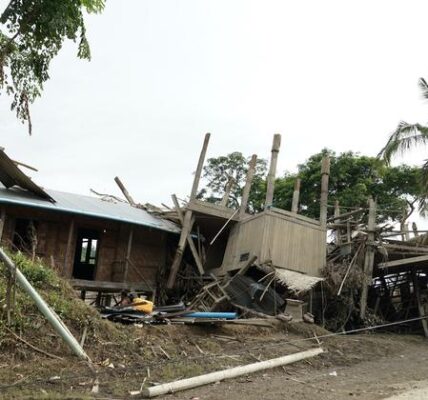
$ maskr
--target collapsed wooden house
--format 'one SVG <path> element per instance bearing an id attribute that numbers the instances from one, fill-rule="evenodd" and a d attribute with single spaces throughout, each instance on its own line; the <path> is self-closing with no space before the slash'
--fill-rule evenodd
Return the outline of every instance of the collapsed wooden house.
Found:
<path id="1" fill-rule="evenodd" d="M 326 262 L 326 237 L 327 195 L 329 171 L 329 162 L 327 157 L 323 162 L 322 171 L 320 220 L 311 219 L 298 214 L 299 192 L 299 179 L 296 183 L 292 211 L 287 211 L 272 207 L 277 161 L 281 138 L 279 134 L 274 136 L 269 172 L 267 180 L 267 191 L 264 210 L 254 215 L 248 212 L 248 199 L 258 157 L 254 154 L 250 162 L 245 186 L 243 189 L 241 205 L 237 210 L 227 207 L 230 187 L 226 189 L 225 196 L 219 204 L 198 200 L 196 197 L 210 135 L 207 133 L 201 152 L 189 200 L 184 207 L 180 207 L 174 195 L 175 211 L 164 214 L 182 224 L 182 230 L 178 247 L 170 272 L 168 283 L 169 289 L 174 287 L 186 244 L 188 244 L 200 274 L 222 276 L 235 273 L 253 261 L 259 266 L 269 266 L 275 273 L 278 279 L 285 283 L 295 283 L 298 279 L 300 291 L 308 291 L 321 279 L 321 272 Z M 191 236 L 192 231 L 199 234 Z"/>
<path id="2" fill-rule="evenodd" d="M 169 257 L 175 248 L 180 228 L 170 221 L 158 217 L 141 208 L 131 206 L 130 204 L 110 196 L 105 199 L 42 189 L 20 170 L 17 166 L 4 152 L 0 150 L 0 213 L 0 236 L 2 244 L 26 253 L 32 257 L 40 257 L 46 264 L 55 268 L 65 277 L 71 280 L 72 286 L 83 291 L 116 292 L 127 289 L 149 292 L 155 292 L 158 271 L 165 268 Z"/>

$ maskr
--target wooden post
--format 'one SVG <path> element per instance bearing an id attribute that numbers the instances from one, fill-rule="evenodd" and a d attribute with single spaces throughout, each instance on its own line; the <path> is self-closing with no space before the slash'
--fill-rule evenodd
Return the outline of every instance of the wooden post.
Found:
<path id="1" fill-rule="evenodd" d="M 6 209 L 3 207 L 1 207 L 0 216 L 0 244 L 2 239 L 4 227 L 5 225 L 6 213 Z"/>
<path id="2" fill-rule="evenodd" d="M 71 247 L 72 247 L 73 240 L 75 227 L 75 221 L 74 216 L 70 222 L 69 229 L 67 243 L 66 251 L 64 259 L 63 269 L 62 273 L 64 277 L 68 277 L 68 268 L 67 270 L 69 260 L 71 256 L 72 251 Z"/>
<path id="3" fill-rule="evenodd" d="M 299 178 L 297 178 L 295 182 L 294 187 L 292 202 L 291 212 L 298 214 L 299 202 L 300 193 L 301 179 Z"/>
<path id="4" fill-rule="evenodd" d="M 361 296 L 360 303 L 360 315 L 361 319 L 365 319 L 367 305 L 368 291 L 370 285 L 373 277 L 373 271 L 375 250 L 374 245 L 375 236 L 376 220 L 376 202 L 370 197 L 369 202 L 368 229 L 368 235 L 366 245 L 366 250 L 364 262 L 364 279 Z"/>
<path id="5" fill-rule="evenodd" d="M 330 169 L 330 160 L 329 156 L 325 156 L 322 160 L 321 173 L 321 186 L 320 209 L 320 226 L 326 229 L 327 221 L 327 215 L 328 207 L 327 209 L 328 192 L 328 188 Z"/>
<path id="6" fill-rule="evenodd" d="M 416 224 L 414 221 L 412 224 L 412 229 L 415 237 L 418 237 L 419 235 L 418 229 Z"/>
<path id="7" fill-rule="evenodd" d="M 132 206 L 136 206 L 136 204 L 131 196 L 123 184 L 118 176 L 117 175 L 114 179 L 117 184 L 128 202 Z"/>
<path id="8" fill-rule="evenodd" d="M 220 203 L 221 206 L 227 207 L 228 202 L 231 190 L 235 182 L 235 180 L 233 177 L 229 177 L 228 181 L 225 187 L 225 193 Z"/>
<path id="9" fill-rule="evenodd" d="M 274 192 L 275 181 L 277 165 L 278 155 L 281 142 L 281 134 L 275 134 L 273 139 L 273 143 L 271 153 L 271 158 L 269 172 L 267 178 L 267 189 L 265 203 L 265 209 L 272 207 L 273 198 Z"/>
<path id="10" fill-rule="evenodd" d="M 421 302 L 420 291 L 419 285 L 418 278 L 415 268 L 412 268 L 412 276 L 414 292 L 415 297 L 417 302 L 419 317 L 424 317 L 425 315 L 425 311 L 423 306 Z M 422 319 L 421 322 L 424 331 L 424 335 L 428 338 L 428 323 L 426 319 Z"/>
<path id="11" fill-rule="evenodd" d="M 184 216 L 183 221 L 181 233 L 178 245 L 173 262 L 171 266 L 170 272 L 167 283 L 167 288 L 170 289 L 174 288 L 177 273 L 181 263 L 187 240 L 187 236 L 190 234 L 192 226 L 191 224 L 192 218 L 192 210 L 187 209 Z M 210 133 L 206 133 L 202 149 L 200 155 L 190 195 L 190 202 L 196 198 L 198 188 L 203 166 L 207 150 L 210 137 Z"/>
<path id="12" fill-rule="evenodd" d="M 252 183 L 254 176 L 256 168 L 257 159 L 257 155 L 253 154 L 249 163 L 249 167 L 247 172 L 246 181 L 243 191 L 242 196 L 239 214 L 239 218 L 241 218 L 245 215 Z"/>
<path id="13" fill-rule="evenodd" d="M 123 282 L 127 282 L 129 266 L 130 261 L 129 261 L 131 258 L 132 244 L 133 240 L 134 228 L 132 225 L 130 228 L 128 239 L 128 242 L 126 255 L 125 260 L 125 266 L 123 278 Z"/>
<path id="14" fill-rule="evenodd" d="M 334 212 L 334 218 L 335 216 L 334 223 L 336 224 L 340 223 L 340 218 L 338 218 L 340 215 L 340 205 L 338 200 L 335 201 Z M 336 241 L 336 245 L 340 245 L 341 243 L 341 229 L 339 228 L 338 227 L 335 231 Z"/>
<path id="15" fill-rule="evenodd" d="M 409 225 L 410 224 L 406 223 L 404 225 L 404 236 L 406 241 L 409 241 L 410 240 L 410 236 Z"/>
<path id="16" fill-rule="evenodd" d="M 201 257 L 201 250 L 198 255 L 198 252 L 194 243 L 193 239 L 189 233 L 187 236 L 187 241 L 191 250 L 193 256 L 195 260 L 199 272 L 202 276 L 204 273 L 203 264 L 200 257 Z M 184 218 L 177 199 L 176 195 L 172 194 L 174 195 L 171 196 L 177 213 L 180 221 L 183 227 L 184 219 Z M 191 222 L 191 225 L 193 225 L 193 222 Z M 199 241 L 199 237 L 198 235 L 198 239 Z"/>

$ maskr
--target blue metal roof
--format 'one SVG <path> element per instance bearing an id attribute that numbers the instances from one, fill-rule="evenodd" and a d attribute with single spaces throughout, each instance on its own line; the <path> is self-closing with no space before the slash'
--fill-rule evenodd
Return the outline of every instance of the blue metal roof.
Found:
<path id="1" fill-rule="evenodd" d="M 133 207 L 124 202 L 113 202 L 107 201 L 94 197 L 63 192 L 51 190 L 44 190 L 56 201 L 54 203 L 44 200 L 27 191 L 15 187 L 7 189 L 0 183 L 0 204 L 6 204 L 17 205 L 42 209 L 59 212 L 106 219 L 127 223 L 149 227 L 173 233 L 179 233 L 180 229 L 177 225 L 169 221 L 155 216 L 142 209 Z"/>

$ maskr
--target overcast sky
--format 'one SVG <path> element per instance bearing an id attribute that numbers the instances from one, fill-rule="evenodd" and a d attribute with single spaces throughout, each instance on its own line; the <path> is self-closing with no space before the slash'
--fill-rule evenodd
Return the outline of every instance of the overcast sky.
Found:
<path id="1" fill-rule="evenodd" d="M 138 202 L 170 203 L 170 193 L 188 195 L 204 134 L 212 132 L 208 156 L 216 156 L 236 151 L 268 158 L 273 134 L 282 133 L 282 146 L 279 158 L 278 174 L 291 169 L 324 147 L 338 151 L 354 150 L 369 155 L 376 155 L 400 120 L 424 123 L 428 121 L 428 106 L 421 98 L 417 84 L 419 76 L 428 77 L 427 23 L 428 5 L 426 1 L 360 1 L 186 0 L 176 1 L 108 0 L 104 13 L 86 18 L 92 54 L 91 63 L 76 58 L 77 46 L 68 42 L 53 63 L 43 96 L 32 106 L 33 136 L 29 137 L 25 126 L 21 125 L 10 111 L 8 101 L 0 98 L 0 146 L 4 146 L 10 156 L 38 167 L 40 172 L 32 175 L 36 182 L 48 188 L 85 194 L 92 188 L 101 192 L 120 194 L 112 178 L 118 174 Z M 408 162 L 417 164 L 423 156 L 416 153 Z M 1 11 L 7 1 L 0 0 Z"/>

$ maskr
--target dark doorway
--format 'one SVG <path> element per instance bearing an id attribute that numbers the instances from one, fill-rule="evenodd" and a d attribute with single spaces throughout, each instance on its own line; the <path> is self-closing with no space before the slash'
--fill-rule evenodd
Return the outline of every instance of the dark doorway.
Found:
<path id="1" fill-rule="evenodd" d="M 24 253 L 32 255 L 35 251 L 37 244 L 37 222 L 27 219 L 21 219 L 17 218 L 15 222 L 15 228 L 13 236 L 13 244 L 16 249 Z"/>
<path id="2" fill-rule="evenodd" d="M 99 232 L 93 230 L 79 229 L 78 231 L 76 248 L 73 272 L 73 277 L 77 279 L 94 280 L 97 262 L 99 243 Z"/>

